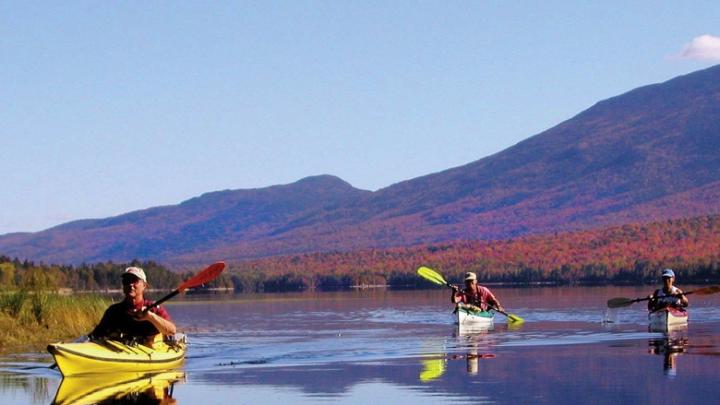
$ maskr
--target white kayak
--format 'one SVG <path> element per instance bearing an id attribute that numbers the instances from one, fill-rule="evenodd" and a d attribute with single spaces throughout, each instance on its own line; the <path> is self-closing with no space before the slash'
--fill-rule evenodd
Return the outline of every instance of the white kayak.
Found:
<path id="1" fill-rule="evenodd" d="M 494 325 L 494 317 L 495 313 L 492 311 L 483 311 L 473 306 L 469 306 L 462 304 L 458 304 L 455 311 L 458 327 L 462 329 L 491 329 Z"/>
<path id="2" fill-rule="evenodd" d="M 681 308 L 668 307 L 652 312 L 648 314 L 649 323 L 651 328 L 666 328 L 672 326 L 683 325 L 687 325 L 688 321 L 688 311 Z"/>

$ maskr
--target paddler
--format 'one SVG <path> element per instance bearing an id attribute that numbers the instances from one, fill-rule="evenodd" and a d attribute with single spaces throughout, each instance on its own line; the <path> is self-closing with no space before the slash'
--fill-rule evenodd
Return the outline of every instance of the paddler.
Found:
<path id="1" fill-rule="evenodd" d="M 479 307 L 482 311 L 486 311 L 489 309 L 497 309 L 504 312 L 504 309 L 500 303 L 490 290 L 487 288 L 478 284 L 476 274 L 472 272 L 467 272 L 464 279 L 465 287 L 462 291 L 456 286 L 452 286 L 453 289 L 451 297 L 451 301 L 455 304 L 462 303 Z"/>
<path id="2" fill-rule="evenodd" d="M 654 291 L 653 293 L 648 296 L 648 311 L 653 312 L 667 307 L 682 308 L 687 307 L 689 303 L 687 296 L 684 295 L 682 290 L 674 286 L 675 274 L 672 269 L 664 269 L 661 275 L 663 287 Z"/>
<path id="3" fill-rule="evenodd" d="M 89 335 L 90 338 L 110 338 L 143 343 L 152 342 L 156 335 L 172 335 L 176 334 L 176 328 L 165 309 L 160 305 L 149 310 L 145 310 L 154 302 L 144 298 L 144 291 L 148 288 L 147 278 L 143 269 L 139 267 L 128 267 L 121 276 L 124 297 L 123 301 L 111 305 L 104 314 L 100 322 Z"/>

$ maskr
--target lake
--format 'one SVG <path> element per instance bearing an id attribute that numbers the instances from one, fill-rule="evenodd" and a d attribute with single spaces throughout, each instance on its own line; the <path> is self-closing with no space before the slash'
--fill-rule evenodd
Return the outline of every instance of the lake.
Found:
<path id="1" fill-rule="evenodd" d="M 191 346 L 183 369 L 135 383 L 140 389 L 120 399 L 123 389 L 85 383 L 84 389 L 96 396 L 84 398 L 91 402 L 109 398 L 105 403 L 167 403 L 190 404 L 259 403 L 269 404 L 310 403 L 556 403 L 708 403 L 717 400 L 717 372 L 720 368 L 720 294 L 704 296 L 691 295 L 690 326 L 668 331 L 649 331 L 644 301 L 619 310 L 607 310 L 605 301 L 614 297 L 643 298 L 653 287 L 542 287 L 534 288 L 492 288 L 508 311 L 520 315 L 527 322 L 515 327 L 498 314 L 493 330 L 460 334 L 452 321 L 448 290 L 406 291 L 369 290 L 332 293 L 275 294 L 204 297 L 187 296 L 166 305 L 179 329 L 186 333 Z M 47 353 L 25 353 L 0 357 L 0 404 L 52 404 L 62 380 L 59 373 L 46 367 L 53 361 Z M 147 400 L 165 396 L 164 402 Z M 679 285 L 687 291 L 694 287 Z"/>

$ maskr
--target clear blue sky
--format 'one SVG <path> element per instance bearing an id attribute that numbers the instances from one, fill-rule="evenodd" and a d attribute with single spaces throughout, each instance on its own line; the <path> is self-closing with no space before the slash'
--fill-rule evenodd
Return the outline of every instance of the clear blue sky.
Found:
<path id="1" fill-rule="evenodd" d="M 105 217 L 159 205 L 174 204 L 212 190 L 253 188 L 289 183 L 310 175 L 333 174 L 360 188 L 374 190 L 402 181 L 468 163 L 499 151 L 571 117 L 598 101 L 646 84 L 659 82 L 720 62 L 720 5 L 717 1 L 661 2 L 650 1 L 434 2 L 424 1 L 142 2 L 138 1 L 28 2 L 0 2 L 0 166 L 1 180 L 0 233 L 40 230 L 75 219 Z"/>

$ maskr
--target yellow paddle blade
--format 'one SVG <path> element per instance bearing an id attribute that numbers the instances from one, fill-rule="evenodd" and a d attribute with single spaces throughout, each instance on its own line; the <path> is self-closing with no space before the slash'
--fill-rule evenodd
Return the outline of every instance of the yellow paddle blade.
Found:
<path id="1" fill-rule="evenodd" d="M 425 266 L 421 266 L 417 271 L 418 275 L 419 275 L 429 281 L 439 285 L 447 285 L 446 281 L 441 274 Z"/>
<path id="2" fill-rule="evenodd" d="M 524 319 L 519 316 L 515 314 L 509 313 L 507 316 L 509 322 L 512 323 L 518 324 L 524 322 Z"/>
<path id="3" fill-rule="evenodd" d="M 444 373 L 446 365 L 445 364 L 445 359 L 441 358 L 439 359 L 435 359 L 423 360 L 423 370 L 418 377 L 421 382 L 428 382 L 438 378 Z"/>

